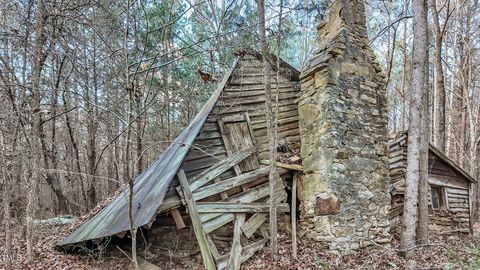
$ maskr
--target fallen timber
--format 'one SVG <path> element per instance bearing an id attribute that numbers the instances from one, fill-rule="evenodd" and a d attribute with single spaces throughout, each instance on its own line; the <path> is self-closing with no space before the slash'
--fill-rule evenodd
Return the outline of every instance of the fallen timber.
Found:
<path id="1" fill-rule="evenodd" d="M 237 175 L 223 180 L 218 179 L 221 174 L 237 165 L 244 160 L 255 153 L 256 148 L 250 148 L 234 154 L 225 159 L 220 161 L 191 179 L 186 179 L 185 173 L 181 171 L 178 175 L 181 185 L 176 187 L 178 198 L 174 200 L 166 200 L 170 207 L 179 207 L 186 206 L 195 229 L 198 243 L 201 247 L 206 269 L 239 269 L 241 264 L 249 258 L 257 251 L 264 247 L 268 241 L 268 237 L 252 243 L 241 244 L 249 239 L 264 225 L 268 218 L 269 206 L 269 192 L 268 175 L 270 168 L 259 164 L 259 168 L 246 172 L 241 172 Z M 218 229 L 234 221 L 233 237 L 230 252 L 221 255 L 213 240 L 212 235 Z M 256 181 L 261 181 L 256 186 L 244 189 L 239 193 L 228 196 L 227 191 L 249 184 Z M 289 212 L 290 208 L 288 204 L 278 201 L 277 212 Z M 297 171 L 298 167 L 279 167 L 280 174 L 284 174 L 293 170 Z M 215 261 L 215 266 L 211 266 L 210 257 Z M 212 201 L 213 196 L 219 199 Z M 279 199 L 285 199 L 286 194 Z"/>

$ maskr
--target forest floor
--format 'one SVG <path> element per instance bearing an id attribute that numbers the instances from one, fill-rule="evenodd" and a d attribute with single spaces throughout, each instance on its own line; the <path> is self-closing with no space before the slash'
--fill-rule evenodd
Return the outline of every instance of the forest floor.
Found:
<path id="1" fill-rule="evenodd" d="M 299 239 L 298 260 L 293 260 L 291 256 L 291 240 L 288 234 L 282 233 L 279 240 L 279 255 L 274 257 L 267 248 L 256 254 L 248 261 L 242 265 L 242 269 L 252 270 L 257 269 L 340 269 L 344 270 L 351 269 L 480 269 L 480 239 L 469 236 L 452 236 L 432 239 L 431 245 L 420 247 L 416 250 L 413 260 L 407 261 L 396 254 L 395 246 L 398 244 L 395 240 L 390 248 L 373 247 L 354 254 L 343 256 L 329 254 L 319 248 L 318 243 L 309 240 Z M 13 226 L 12 234 L 13 238 L 14 269 L 73 269 L 77 270 L 88 269 L 128 269 L 129 261 L 125 254 L 114 248 L 104 254 L 99 258 L 90 254 L 67 254 L 54 248 L 54 245 L 64 238 L 67 230 L 61 227 L 50 227 L 37 230 L 37 243 L 35 247 L 35 260 L 33 265 L 27 264 L 26 247 L 25 240 L 23 240 L 21 226 Z M 162 264 L 164 269 L 203 269 L 200 264 L 200 256 L 199 252 L 190 258 L 170 264 Z M 0 254 L 4 254 L 5 233 L 1 232 L 0 237 Z M 0 269 L 4 269 L 5 257 L 1 257 Z"/>

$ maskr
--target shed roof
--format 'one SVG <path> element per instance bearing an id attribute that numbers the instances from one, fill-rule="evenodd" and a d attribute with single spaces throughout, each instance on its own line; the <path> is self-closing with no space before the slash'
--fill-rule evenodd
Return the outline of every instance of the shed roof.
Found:
<path id="1" fill-rule="evenodd" d="M 433 145 L 434 144 L 429 143 L 429 151 L 433 153 L 450 166 L 460 174 L 468 181 L 472 183 L 476 183 L 478 181 L 468 173 L 458 164 L 450 158 L 444 153 Z M 398 143 L 402 140 L 408 140 L 408 131 L 399 131 L 401 132 L 397 132 L 390 135 L 390 146 L 394 145 Z M 406 143 L 405 141 L 405 145 L 406 147 Z"/>
<path id="2" fill-rule="evenodd" d="M 429 144 L 429 150 L 435 154 L 445 162 L 457 171 L 463 176 L 470 182 L 472 183 L 476 183 L 477 181 L 468 173 L 464 170 L 454 161 L 448 157 L 441 151 L 431 144 Z"/>
<path id="3" fill-rule="evenodd" d="M 228 82 L 233 72 L 237 66 L 239 58 L 246 54 L 251 55 L 261 59 L 261 54 L 251 49 L 243 49 L 234 62 L 232 66 L 226 73 L 209 99 L 192 121 L 188 125 L 159 157 L 154 163 L 134 179 L 133 195 L 133 217 L 135 226 L 139 227 L 148 224 L 156 215 L 159 208 L 162 204 L 169 187 L 191 146 L 216 103 L 225 86 Z M 96 214 L 81 225 L 67 237 L 60 245 L 67 245 L 110 236 L 130 229 L 128 214 L 128 199 L 129 189 L 126 188 L 110 203 Z M 282 71 L 288 71 L 292 80 L 298 80 L 299 76 L 299 72 L 287 63 L 280 59 L 280 64 Z M 270 55 L 271 59 L 276 60 L 276 56 Z"/>

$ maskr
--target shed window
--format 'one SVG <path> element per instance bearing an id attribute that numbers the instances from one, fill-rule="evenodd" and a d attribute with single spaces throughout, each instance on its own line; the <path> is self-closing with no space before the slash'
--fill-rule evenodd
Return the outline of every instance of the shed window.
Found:
<path id="1" fill-rule="evenodd" d="M 432 209 L 443 209 L 445 204 L 444 203 L 443 189 L 440 187 L 431 187 L 431 195 Z"/>

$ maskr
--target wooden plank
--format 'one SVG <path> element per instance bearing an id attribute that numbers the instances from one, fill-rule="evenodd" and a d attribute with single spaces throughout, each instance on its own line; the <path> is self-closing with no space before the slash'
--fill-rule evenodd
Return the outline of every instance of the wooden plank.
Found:
<path id="1" fill-rule="evenodd" d="M 449 198 L 462 199 L 468 200 L 468 195 L 464 194 L 459 194 L 453 193 L 453 192 L 450 188 L 448 194 Z"/>
<path id="2" fill-rule="evenodd" d="M 299 129 L 297 128 L 295 129 L 294 129 L 283 131 L 278 132 L 278 135 L 279 139 L 283 139 L 283 138 L 291 136 L 295 136 L 299 135 Z M 264 144 L 262 145 L 262 143 L 267 143 L 269 140 L 268 136 L 262 136 L 257 138 L 259 143 L 261 146 L 259 146 L 259 151 L 266 150 L 264 151 L 268 150 L 268 145 Z"/>
<path id="3" fill-rule="evenodd" d="M 224 118 L 228 120 L 231 115 L 237 115 L 233 118 L 237 118 L 240 113 L 248 112 L 250 118 L 253 121 L 261 122 L 259 121 L 261 120 L 265 121 L 265 109 L 261 107 L 255 106 L 251 106 L 247 107 L 241 106 L 243 107 L 233 107 L 229 110 L 225 109 L 225 111 L 215 113 L 211 114 L 207 120 L 207 124 L 215 124 L 216 130 L 220 130 L 218 128 L 217 119 Z M 287 118 L 293 116 L 298 116 L 298 106 L 295 104 L 288 104 L 279 107 L 279 119 Z"/>
<path id="4" fill-rule="evenodd" d="M 469 213 L 469 211 L 468 207 L 464 208 L 455 208 L 451 207 L 450 210 L 452 212 L 462 212 Z"/>
<path id="5" fill-rule="evenodd" d="M 230 256 L 229 261 L 228 259 L 227 269 L 232 270 L 239 270 L 241 262 L 240 261 L 242 250 L 241 239 L 241 235 L 242 233 L 241 228 L 243 225 L 245 221 L 245 214 L 243 213 L 242 213 L 234 215 L 236 216 L 234 228 L 234 234 Z"/>
<path id="6" fill-rule="evenodd" d="M 181 229 L 186 227 L 186 226 L 180 213 L 178 209 L 177 208 L 173 208 L 175 209 L 170 210 L 170 214 L 171 214 L 175 222 L 176 226 L 177 229 Z"/>
<path id="7" fill-rule="evenodd" d="M 443 202 L 444 200 L 446 210 L 449 210 L 450 206 L 448 198 L 448 188 L 444 188 L 443 191 L 444 189 L 443 196 Z M 432 195 L 428 196 L 431 197 L 431 196 Z M 428 199 L 431 200 L 431 198 Z"/>
<path id="8" fill-rule="evenodd" d="M 242 150 L 246 148 L 255 147 L 255 143 L 250 131 L 251 128 L 249 127 L 248 123 L 245 119 L 241 122 L 230 122 L 228 123 L 224 121 L 225 125 L 225 130 L 227 130 L 228 135 L 224 136 L 226 148 L 228 153 L 232 154 Z M 258 160 L 256 156 L 250 156 L 240 163 L 238 165 L 240 170 L 237 172 L 240 173 L 253 170 L 258 168 L 259 166 Z M 243 118 L 246 115 L 242 115 Z"/>
<path id="9" fill-rule="evenodd" d="M 224 154 L 221 154 L 217 156 L 207 156 L 203 158 L 189 161 L 187 162 L 183 162 L 181 166 L 181 168 L 186 172 L 184 173 L 188 174 L 191 172 L 198 171 L 203 171 L 208 169 L 219 162 L 225 160 L 228 156 Z"/>
<path id="10" fill-rule="evenodd" d="M 240 261 L 242 263 L 243 263 L 248 260 L 248 259 L 254 255 L 254 253 L 262 249 L 268 241 L 267 239 L 262 239 L 247 246 L 243 247 L 242 254 Z M 229 258 L 229 254 L 225 254 L 225 255 L 220 256 L 218 261 L 217 266 L 219 270 L 227 268 L 226 267 L 228 262 L 227 259 Z"/>
<path id="11" fill-rule="evenodd" d="M 265 213 L 269 212 L 269 204 L 265 203 L 254 203 L 220 202 L 197 202 L 197 209 L 199 213 L 259 213 L 263 212 Z M 282 203 L 277 206 L 277 212 L 286 212 L 290 211 L 289 205 L 286 203 Z"/>
<path id="12" fill-rule="evenodd" d="M 298 171 L 303 172 L 304 170 L 302 165 L 294 164 L 289 164 L 280 162 L 276 162 L 277 167 L 285 168 L 286 169 Z M 270 161 L 268 160 L 261 160 L 260 163 L 266 165 L 270 165 Z"/>
<path id="13" fill-rule="evenodd" d="M 209 156 L 219 156 L 226 155 L 226 152 L 223 146 L 218 146 L 220 147 L 211 147 L 205 148 L 201 150 L 199 149 L 195 149 L 191 150 L 185 158 L 184 161 L 190 161 L 200 159 L 202 159 Z"/>
<path id="14" fill-rule="evenodd" d="M 175 197 L 170 197 L 164 200 L 157 211 L 159 213 L 167 211 L 170 209 L 177 207 L 181 205 L 181 201 L 179 197 L 177 196 L 173 196 Z"/>
<path id="15" fill-rule="evenodd" d="M 295 116 L 284 118 L 278 120 L 278 126 L 293 122 L 298 122 L 299 118 L 298 114 L 297 116 Z M 252 121 L 252 126 L 254 130 L 262 128 L 266 128 L 266 123 L 263 121 Z"/>
<path id="16" fill-rule="evenodd" d="M 177 174 L 180 184 L 183 190 L 185 200 L 186 200 L 192 223 L 198 243 L 200 248 L 205 269 L 210 270 L 215 270 L 215 265 L 203 228 L 199 215 L 197 211 L 195 202 L 189 186 L 188 181 L 185 174 L 183 170 L 179 170 Z"/>
<path id="17" fill-rule="evenodd" d="M 467 190 L 466 189 L 450 188 L 449 189 L 449 194 L 465 195 L 463 196 L 468 197 L 468 195 L 469 195 Z"/>
<path id="18" fill-rule="evenodd" d="M 248 112 L 245 112 L 243 115 L 247 124 L 249 130 L 250 136 L 255 147 L 256 146 L 259 144 L 256 141 L 252 126 L 250 117 Z"/>
<path id="19" fill-rule="evenodd" d="M 238 201 L 242 203 L 247 203 L 255 201 L 259 199 L 261 199 L 269 195 L 269 188 L 268 184 L 264 184 L 244 192 L 243 192 L 230 197 L 225 201 L 230 202 L 236 202 Z M 217 213 L 210 213 L 208 214 L 201 214 L 201 218 L 202 222 L 206 222 L 219 216 L 221 216 L 221 214 Z"/>
<path id="20" fill-rule="evenodd" d="M 267 219 L 268 215 L 264 213 L 256 213 L 242 226 L 242 230 L 247 238 L 250 238 L 255 232 Z"/>
<path id="21" fill-rule="evenodd" d="M 468 218 L 469 228 L 473 228 L 474 220 L 474 211 L 473 202 L 475 197 L 474 192 L 474 185 L 471 183 L 469 183 L 469 190 L 468 188 L 469 194 L 468 206 L 469 208 L 469 214 Z"/>
<path id="22" fill-rule="evenodd" d="M 229 189 L 235 187 L 248 183 L 260 177 L 267 175 L 269 172 L 269 167 L 263 167 L 256 170 L 246 173 L 240 175 L 223 181 L 221 182 L 212 184 L 198 189 L 193 195 L 194 200 L 198 200 L 220 193 Z"/>
<path id="23" fill-rule="evenodd" d="M 468 188 L 468 182 L 464 181 L 462 181 L 459 179 L 446 179 L 432 175 L 429 175 L 428 180 L 430 185 L 431 184 L 436 185 L 449 187 L 467 190 Z"/>
<path id="24" fill-rule="evenodd" d="M 219 118 L 217 121 L 218 124 L 220 129 L 222 138 L 226 151 L 229 156 L 233 155 L 233 147 L 228 139 L 226 135 L 228 135 L 227 130 L 225 126 L 224 122 L 222 118 Z M 236 176 L 241 174 L 240 166 L 239 168 L 238 164 L 233 165 Z"/>
<path id="25" fill-rule="evenodd" d="M 264 105 L 264 101 L 258 101 L 257 103 L 243 104 L 232 103 L 232 101 L 226 102 L 222 102 L 218 101 L 216 106 L 218 107 L 214 112 L 218 114 L 223 114 L 236 112 L 240 113 L 246 111 L 254 111 L 259 109 L 260 107 L 263 111 Z M 283 100 L 279 100 L 279 107 L 282 106 L 288 106 L 298 104 L 292 99 L 285 99 Z"/>
<path id="26" fill-rule="evenodd" d="M 227 213 L 229 214 L 218 215 L 220 216 L 215 216 L 213 219 L 209 220 L 203 224 L 204 229 L 206 233 L 209 233 L 223 226 L 233 220 L 234 220 L 234 215 L 231 213 Z"/>
<path id="27" fill-rule="evenodd" d="M 221 136 L 220 132 L 212 131 L 205 131 L 207 132 L 202 132 L 197 136 L 196 140 L 204 140 L 211 139 L 220 138 Z"/>
<path id="28" fill-rule="evenodd" d="M 282 125 L 279 125 L 277 129 L 279 133 L 280 132 L 281 132 L 293 130 L 299 130 L 299 126 L 298 128 L 299 123 L 297 122 L 293 122 Z M 262 137 L 267 135 L 267 129 L 266 127 L 262 127 L 262 128 L 254 130 L 254 133 L 256 137 Z"/>
<path id="29" fill-rule="evenodd" d="M 221 191 L 220 195 L 223 201 L 224 200 L 228 198 L 228 195 L 226 191 L 222 192 Z M 219 177 L 217 177 L 214 179 L 214 183 L 220 183 L 221 181 Z"/>
<path id="30" fill-rule="evenodd" d="M 208 169 L 198 174 L 190 179 L 190 183 L 189 185 L 192 192 L 193 192 L 214 179 L 249 156 L 255 152 L 257 148 L 250 148 L 238 152 L 230 156 L 226 159 L 219 162 L 212 166 Z M 179 187 L 176 189 L 179 190 Z"/>
<path id="31" fill-rule="evenodd" d="M 226 88 L 223 94 L 223 97 L 236 98 L 246 98 L 254 96 L 265 96 L 265 92 L 264 88 L 258 87 L 246 87 L 242 89 L 242 88 L 235 88 L 228 87 L 230 88 Z M 282 93 L 297 93 L 298 95 L 298 90 L 297 90 L 290 86 L 284 86 L 279 88 L 279 92 Z"/>
<path id="32" fill-rule="evenodd" d="M 210 236 L 211 235 L 206 235 L 207 242 L 209 246 L 212 253 L 213 258 L 214 258 L 216 262 L 220 256 L 221 256 L 213 241 Z"/>
<path id="33" fill-rule="evenodd" d="M 242 104 L 255 103 L 265 101 L 265 93 L 260 94 L 257 91 L 257 95 L 251 95 L 255 93 L 251 91 L 252 92 L 236 92 L 236 94 L 232 95 L 226 95 L 222 96 L 222 100 L 225 101 L 230 101 L 233 103 L 238 104 Z M 282 99 L 293 99 L 297 98 L 300 94 L 296 91 L 292 90 L 287 92 L 283 91 L 278 95 L 279 100 Z"/>
<path id="34" fill-rule="evenodd" d="M 217 229 L 226 224 L 234 219 L 234 215 L 229 213 L 222 215 L 218 213 L 210 213 L 208 214 L 203 214 L 201 218 L 208 221 L 203 224 L 204 230 L 208 233 L 213 231 Z M 249 191 L 238 194 L 229 198 L 228 201 L 234 201 L 238 200 L 247 202 L 251 202 L 269 196 L 269 187 L 268 182 Z M 279 169 L 280 176 L 288 171 L 283 169 Z"/>
<path id="35" fill-rule="evenodd" d="M 297 260 L 297 241 L 296 220 L 296 211 L 297 187 L 298 173 L 294 173 L 293 177 L 292 188 L 292 205 L 291 212 L 292 232 L 292 257 Z"/>

